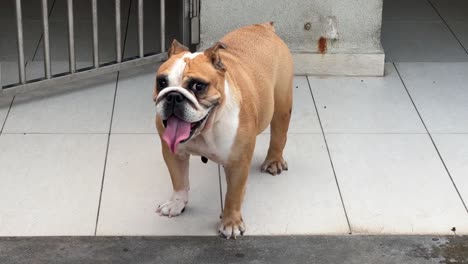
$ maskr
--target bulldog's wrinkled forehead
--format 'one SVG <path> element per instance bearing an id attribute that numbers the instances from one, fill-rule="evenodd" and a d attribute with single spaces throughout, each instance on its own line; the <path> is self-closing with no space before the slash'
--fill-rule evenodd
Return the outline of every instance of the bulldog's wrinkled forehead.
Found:
<path id="1" fill-rule="evenodd" d="M 169 60 L 163 64 L 158 72 L 158 75 L 163 75 L 167 76 L 168 82 L 168 86 L 181 86 L 185 69 L 187 65 L 186 61 L 187 59 L 192 60 L 204 52 L 197 52 L 193 53 L 189 52 L 185 52 L 178 56 L 174 56 Z"/>

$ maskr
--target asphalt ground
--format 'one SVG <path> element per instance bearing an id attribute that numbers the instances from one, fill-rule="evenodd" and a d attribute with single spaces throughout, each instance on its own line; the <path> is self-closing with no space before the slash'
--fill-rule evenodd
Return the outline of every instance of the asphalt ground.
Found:
<path id="1" fill-rule="evenodd" d="M 390 263 L 408 264 L 417 263 L 468 263 L 468 236 L 369 236 L 350 235 L 346 236 L 247 236 L 241 237 L 236 240 L 227 240 L 220 237 L 64 237 L 6 237 L 0 238 L 0 264 L 45 263 L 49 264 L 60 263 L 110 263 L 114 264 L 125 263 L 260 263 L 377 263 L 381 264 Z"/>

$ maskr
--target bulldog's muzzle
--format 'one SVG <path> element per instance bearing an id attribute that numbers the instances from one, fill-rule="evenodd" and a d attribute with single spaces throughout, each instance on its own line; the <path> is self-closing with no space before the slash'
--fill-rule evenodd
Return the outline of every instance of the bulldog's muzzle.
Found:
<path id="1" fill-rule="evenodd" d="M 187 110 L 188 106 L 188 102 L 182 94 L 178 92 L 171 92 L 166 96 L 165 100 L 165 104 L 163 116 L 165 116 L 169 117 L 173 115 L 174 115 L 180 119 L 185 120 L 190 122 L 189 117 L 187 114 Z"/>
<path id="2" fill-rule="evenodd" d="M 208 113 L 209 109 L 201 106 L 198 102 L 196 97 L 190 92 L 188 90 L 181 87 L 169 87 L 162 90 L 158 95 L 156 101 L 157 113 L 161 118 L 163 120 L 167 120 L 170 116 L 175 116 L 180 119 L 191 123 L 199 121 Z"/>
<path id="3" fill-rule="evenodd" d="M 179 143 L 187 142 L 203 125 L 209 115 L 212 107 L 208 108 L 202 107 L 198 102 L 192 93 L 181 87 L 168 87 L 160 92 L 156 100 L 156 105 L 157 113 L 160 117 L 165 128 L 163 136 L 164 142 L 165 140 L 172 152 L 175 152 Z"/>

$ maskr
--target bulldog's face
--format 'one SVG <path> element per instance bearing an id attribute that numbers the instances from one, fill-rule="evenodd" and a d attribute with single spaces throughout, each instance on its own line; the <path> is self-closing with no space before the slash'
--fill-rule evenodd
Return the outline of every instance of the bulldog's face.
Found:
<path id="1" fill-rule="evenodd" d="M 217 55 L 218 50 L 222 46 L 211 48 L 204 52 L 190 53 L 186 48 L 176 41 L 174 41 L 168 53 L 169 58 L 165 63 L 161 65 L 157 73 L 156 80 L 156 86 L 154 91 L 153 98 L 156 104 L 156 112 L 165 129 L 162 138 L 166 142 L 173 153 L 175 153 L 178 145 L 186 142 L 200 134 L 214 110 L 223 96 L 224 86 L 224 68 Z"/>

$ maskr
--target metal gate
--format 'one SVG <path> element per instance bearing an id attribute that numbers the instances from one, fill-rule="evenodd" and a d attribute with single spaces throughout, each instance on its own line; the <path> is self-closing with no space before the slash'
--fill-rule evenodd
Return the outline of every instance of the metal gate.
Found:
<path id="1" fill-rule="evenodd" d="M 44 68 L 45 77 L 40 79 L 30 80 L 26 79 L 26 68 L 25 63 L 22 9 L 21 0 L 11 0 L 15 2 L 15 6 L 17 33 L 18 62 L 19 72 L 19 83 L 3 86 L 0 91 L 0 95 L 13 95 L 38 88 L 54 86 L 82 79 L 89 78 L 104 74 L 165 60 L 167 58 L 166 47 L 166 0 L 160 0 L 160 51 L 149 54 L 144 54 L 144 11 L 144 0 L 133 0 L 138 2 L 138 56 L 126 59 L 122 59 L 121 13 L 121 0 L 115 0 L 115 61 L 102 64 L 99 63 L 99 51 L 98 47 L 99 43 L 98 18 L 99 14 L 98 9 L 98 0 L 87 0 L 91 2 L 92 22 L 93 66 L 81 69 L 77 69 L 76 65 L 75 52 L 74 19 L 73 0 L 67 0 L 68 44 L 68 53 L 69 71 L 65 73 L 53 75 L 51 68 L 51 61 L 49 39 L 48 0 L 41 0 L 41 12 L 42 16 Z M 199 4 L 199 0 L 183 0 L 181 13 L 184 19 L 181 26 L 183 35 L 182 42 L 187 45 L 198 43 L 198 31 L 199 21 L 198 16 Z"/>

